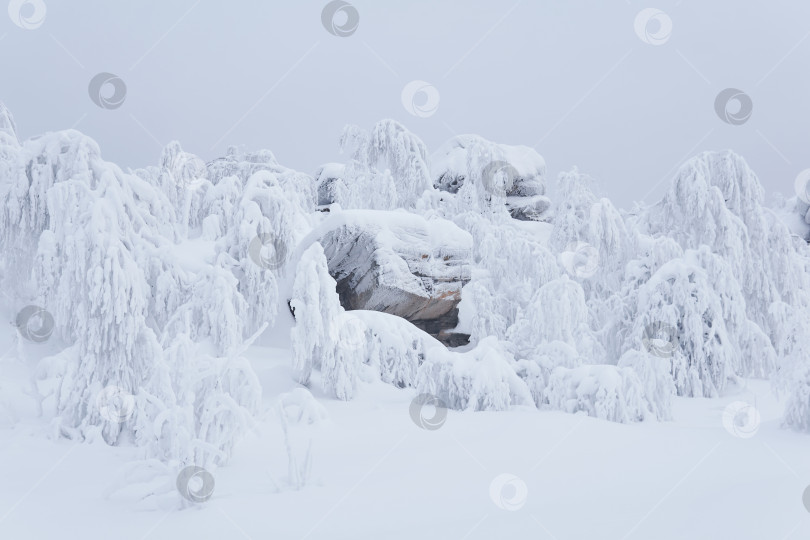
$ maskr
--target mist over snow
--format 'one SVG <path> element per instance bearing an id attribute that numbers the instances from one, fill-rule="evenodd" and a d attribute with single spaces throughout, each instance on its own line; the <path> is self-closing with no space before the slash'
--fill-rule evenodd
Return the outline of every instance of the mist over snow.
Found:
<path id="1" fill-rule="evenodd" d="M 40 75 L 16 76 L 21 57 L 32 64 L 47 44 L 80 61 L 119 54 L 154 28 L 139 28 L 97 57 L 51 33 L 76 17 L 56 2 L 12 0 L 0 38 L 5 72 L 0 117 L 0 318 L 0 479 L 0 538 L 457 538 L 805 538 L 810 531 L 810 171 L 768 166 L 758 151 L 782 152 L 756 123 L 761 93 L 711 87 L 704 104 L 718 144 L 692 149 L 655 186 L 657 157 L 621 154 L 624 165 L 590 169 L 591 135 L 541 144 L 519 140 L 532 117 L 521 117 L 520 90 L 496 140 L 488 110 L 473 106 L 465 114 L 481 120 L 486 135 L 435 129 L 459 118 L 439 115 L 457 96 L 415 76 L 390 96 L 398 111 L 368 118 L 382 108 L 301 59 L 277 83 L 301 90 L 289 119 L 270 123 L 251 108 L 240 122 L 255 122 L 308 169 L 297 170 L 246 132 L 249 144 L 226 146 L 240 132 L 235 125 L 208 151 L 192 152 L 178 139 L 161 144 L 153 163 L 135 167 L 143 153 L 133 134 L 151 131 L 136 115 L 139 97 L 154 99 L 134 71 L 141 62 L 184 64 L 183 48 L 157 37 L 129 74 L 108 72 L 95 60 L 82 90 L 90 116 L 129 119 L 99 131 L 95 123 L 30 134 L 47 117 L 62 118 L 47 104 L 12 115 L 9 105 L 37 86 Z M 402 4 L 385 8 L 337 0 L 303 7 L 241 6 L 248 28 L 277 9 L 295 21 L 306 12 L 322 50 L 358 42 L 375 63 L 388 63 L 369 40 L 387 27 L 410 36 Z M 690 9 L 633 7 L 624 15 L 626 45 L 638 57 L 669 50 L 682 68 L 705 43 L 687 45 Z M 163 37 L 170 42 L 196 29 L 201 56 L 221 38 L 203 23 L 223 8 L 192 4 Z M 536 13 L 568 22 L 574 7 L 495 6 L 481 1 L 457 13 L 467 23 L 492 12 L 507 21 Z M 480 43 L 455 60 L 475 64 L 511 46 L 497 17 Z M 356 118 L 321 115 L 313 84 L 347 96 Z M 204 132 L 228 115 L 211 103 L 172 134 Z M 752 131 L 760 146 L 753 160 L 786 179 L 763 181 L 747 157 Z M 648 181 L 641 188 L 632 181 L 600 176 L 629 166 Z M 530 80 L 537 94 L 548 84 L 539 65 L 515 80 Z M 253 48 L 233 62 L 258 68 L 264 55 Z M 249 77 L 227 91 L 245 106 L 244 88 L 258 88 Z M 154 6 L 117 8 L 142 22 Z M 768 131 L 788 140 L 796 128 L 776 122 Z M 613 123 L 613 138 L 631 140 L 632 126 Z M 786 56 L 763 69 L 795 71 Z M 767 42 L 786 40 L 804 57 L 807 48 L 776 33 Z M 447 15 L 447 3 L 424 28 L 425 33 Z M 166 108 L 183 99 L 166 86 Z M 549 166 L 572 155 L 583 156 L 583 162 Z M 100 44 L 119 21 L 94 33 Z M 311 116 L 294 116 L 307 102 L 314 104 Z M 412 9 L 429 18 L 427 5 L 416 1 Z M 224 61 L 223 80 L 236 68 Z M 182 78 L 182 64 L 166 71 Z M 558 53 L 575 59 L 576 48 Z"/>

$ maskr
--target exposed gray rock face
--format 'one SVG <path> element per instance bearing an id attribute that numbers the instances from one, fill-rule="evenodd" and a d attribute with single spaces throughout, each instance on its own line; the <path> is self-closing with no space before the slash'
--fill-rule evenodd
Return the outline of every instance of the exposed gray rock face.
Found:
<path id="1" fill-rule="evenodd" d="M 507 198 L 507 207 L 512 218 L 524 221 L 547 221 L 549 216 L 550 202 L 548 198 L 544 196 L 522 197 L 515 197 L 511 196 Z"/>
<path id="2" fill-rule="evenodd" d="M 470 181 L 486 184 L 485 177 L 490 166 L 500 164 L 496 168 L 509 175 L 511 182 L 506 191 L 507 206 L 513 218 L 521 220 L 547 221 L 549 217 L 550 201 L 545 195 L 545 178 L 546 167 L 543 158 L 532 148 L 521 146 L 513 146 L 495 143 L 474 135 L 460 135 L 445 143 L 431 158 L 431 168 L 435 188 L 455 194 L 465 182 Z"/>
<path id="3" fill-rule="evenodd" d="M 335 279 L 342 306 L 348 310 L 359 309 L 379 311 L 403 317 L 449 346 L 465 344 L 469 336 L 452 332 L 458 323 L 458 304 L 461 298 L 461 287 L 470 280 L 470 265 L 473 237 L 451 222 L 439 219 L 427 220 L 417 215 L 394 211 L 364 211 L 343 211 L 326 219 L 316 231 L 327 258 L 330 273 Z"/>
<path id="4" fill-rule="evenodd" d="M 322 206 L 329 205 L 335 202 L 336 198 L 336 191 L 344 181 L 345 167 L 343 164 L 335 163 L 329 163 L 322 166 L 316 171 L 315 175 L 318 197 L 318 205 Z"/>

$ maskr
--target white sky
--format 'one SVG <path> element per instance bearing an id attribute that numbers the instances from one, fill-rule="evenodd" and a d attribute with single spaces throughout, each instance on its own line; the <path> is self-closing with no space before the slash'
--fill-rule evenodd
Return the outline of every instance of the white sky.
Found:
<path id="1" fill-rule="evenodd" d="M 380 118 L 397 118 L 423 139 L 431 151 L 455 133 L 476 133 L 500 143 L 535 145 L 548 164 L 550 178 L 574 166 L 598 179 L 605 194 L 627 209 L 634 199 L 651 202 L 661 196 L 677 165 L 700 150 L 732 148 L 747 158 L 768 190 L 792 194 L 794 176 L 810 166 L 810 1 L 669 0 L 650 5 L 637 0 L 517 1 L 352 0 L 360 15 L 359 29 L 351 37 L 332 37 L 320 23 L 324 0 L 269 1 L 143 0 L 132 2 L 46 0 L 47 14 L 42 26 L 32 31 L 16 27 L 9 17 L 0 15 L 0 99 L 13 111 L 21 138 L 73 126 L 98 140 L 105 158 L 128 168 L 157 163 L 161 146 L 177 138 L 185 149 L 211 160 L 232 144 L 271 149 L 283 165 L 312 173 L 319 164 L 340 159 L 337 140 L 345 123 L 369 127 Z M 102 71 L 118 74 L 129 88 L 124 105 L 114 110 L 100 109 L 87 96 L 90 78 Z M 399 98 L 404 85 L 417 78 L 432 83 L 441 95 L 437 112 L 426 119 L 411 116 Z M 635 14 L 646 7 L 658 7 L 672 18 L 672 37 L 660 47 L 646 44 L 634 33 Z M 714 112 L 715 95 L 731 86 L 750 94 L 755 108 L 749 121 L 740 126 L 725 124 Z"/>

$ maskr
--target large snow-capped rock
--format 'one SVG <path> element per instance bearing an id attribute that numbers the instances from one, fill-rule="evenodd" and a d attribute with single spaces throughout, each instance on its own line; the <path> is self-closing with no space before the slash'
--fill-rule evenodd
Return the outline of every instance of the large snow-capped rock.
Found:
<path id="1" fill-rule="evenodd" d="M 513 218 L 528 221 L 546 221 L 551 201 L 545 196 L 545 179 L 546 167 L 544 159 L 532 148 L 524 146 L 516 146 L 494 143 L 476 135 L 458 135 L 442 145 L 431 158 L 431 172 L 435 188 L 456 194 L 464 183 L 471 180 L 481 189 L 488 190 L 498 189 L 494 185 L 494 175 L 500 174 L 505 176 L 506 183 L 504 191 L 507 206 Z"/>
<path id="2" fill-rule="evenodd" d="M 314 231 L 312 240 L 319 240 L 323 246 L 330 272 L 337 282 L 337 290 L 343 307 L 348 310 L 373 310 L 400 316 L 447 344 L 456 345 L 467 341 L 466 337 L 451 333 L 458 323 L 458 307 L 462 286 L 469 282 L 472 247 L 472 236 L 452 222 L 437 218 L 428 220 L 420 216 L 402 211 L 376 211 L 365 210 L 338 212 L 328 218 Z"/>

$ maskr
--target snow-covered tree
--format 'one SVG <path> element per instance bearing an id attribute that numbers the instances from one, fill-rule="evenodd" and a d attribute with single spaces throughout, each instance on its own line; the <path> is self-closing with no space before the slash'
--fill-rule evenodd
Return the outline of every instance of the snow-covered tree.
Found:
<path id="1" fill-rule="evenodd" d="M 315 241 L 303 254 L 299 261 L 290 305 L 295 315 L 296 324 L 292 330 L 293 356 L 293 368 L 299 383 L 308 384 L 313 369 L 320 369 L 322 387 L 326 393 L 343 400 L 350 400 L 355 394 L 362 353 L 358 355 L 358 349 L 363 349 L 366 344 L 365 329 L 362 324 L 356 325 L 352 321 L 352 315 L 345 312 L 340 304 L 334 279 L 330 276 L 322 246 Z"/>
<path id="2" fill-rule="evenodd" d="M 362 342 L 354 341 L 357 354 L 363 354 L 363 363 L 371 368 L 371 372 L 378 375 L 382 381 L 401 388 L 415 386 L 418 369 L 433 348 L 443 350 L 445 346 L 431 336 L 404 319 L 384 313 L 365 311 L 350 312 L 356 318 L 352 325 L 347 327 L 344 333 L 349 335 L 353 332 Z"/>
<path id="3" fill-rule="evenodd" d="M 485 217 L 469 212 L 456 217 L 455 222 L 473 235 L 473 265 L 471 282 L 463 288 L 460 309 L 462 314 L 469 313 L 471 338 L 474 343 L 490 335 L 506 340 L 506 331 L 515 321 L 519 310 L 526 307 L 536 290 L 560 275 L 560 270 L 553 256 L 540 240 L 522 228 L 504 213 Z"/>
<path id="4" fill-rule="evenodd" d="M 672 399 L 675 393 L 675 386 L 670 371 L 670 365 L 668 361 L 646 351 L 629 350 L 619 360 L 617 366 L 621 369 L 629 370 L 637 376 L 641 385 L 644 398 L 647 404 L 647 409 L 659 420 L 672 420 L 672 413 L 671 409 Z"/>
<path id="5" fill-rule="evenodd" d="M 587 365 L 574 368 L 557 367 L 551 374 L 546 391 L 547 400 L 551 408 L 572 413 L 584 411 L 590 416 L 611 421 L 624 423 L 644 420 L 655 415 L 645 395 L 644 388 L 636 372 L 631 368 L 622 368 L 610 365 Z"/>
<path id="6" fill-rule="evenodd" d="M 356 126 L 347 126 L 341 138 L 341 148 L 350 153 L 350 160 L 343 172 L 343 182 L 345 189 L 336 193 L 335 201 L 345 208 L 389 209 L 413 207 L 426 190 L 432 190 L 428 162 L 427 149 L 421 140 L 396 121 L 390 119 L 379 121 L 369 133 Z"/>
<path id="7" fill-rule="evenodd" d="M 0 197 L 3 201 L 1 246 L 4 267 L 19 277 L 16 297 L 45 305 L 55 321 L 54 344 L 60 351 L 40 361 L 38 373 L 45 412 L 54 414 L 58 433 L 77 438 L 103 437 L 110 444 L 136 444 L 148 447 L 151 455 L 167 461 L 223 463 L 258 409 L 258 382 L 241 355 L 245 342 L 246 301 L 238 291 L 238 280 L 228 267 L 209 261 L 188 260 L 175 248 L 187 235 L 187 223 L 180 222 L 182 203 L 162 190 L 156 170 L 142 169 L 131 175 L 104 161 L 95 142 L 75 131 L 54 133 L 21 144 L 6 139 L 2 155 L 9 154 L 8 145 L 15 144 L 15 161 L 3 161 L 9 174 L 4 177 Z"/>
<path id="8" fill-rule="evenodd" d="M 527 406 L 534 407 L 534 401 L 527 385 L 516 373 L 514 369 L 515 362 L 509 351 L 492 336 L 483 340 L 473 350 L 463 353 L 458 353 L 434 348 L 418 371 L 416 385 L 417 391 L 435 396 L 452 409 L 463 410 L 507 410 L 516 406 Z"/>
<path id="9" fill-rule="evenodd" d="M 807 291 L 810 287 L 809 277 L 793 245 L 789 229 L 770 211 L 763 207 L 764 192 L 758 179 L 743 158 L 729 151 L 702 153 L 681 167 L 670 189 L 662 201 L 648 210 L 640 224 L 653 234 L 664 234 L 675 239 L 686 249 L 696 249 L 705 244 L 728 263 L 746 295 L 746 307 L 749 318 L 759 325 L 772 339 L 775 329 L 767 326 L 766 314 L 771 303 L 778 301 L 808 305 Z"/>
<path id="10" fill-rule="evenodd" d="M 429 159 L 424 143 L 398 123 L 385 119 L 368 131 L 348 126 L 341 139 L 348 163 L 325 165 L 313 177 L 282 167 L 270 151 L 246 152 L 235 148 L 206 163 L 173 141 L 164 149 L 156 166 L 126 172 L 102 159 L 96 143 L 72 130 L 20 143 L 11 114 L 0 105 L 0 286 L 11 293 L 14 303 L 44 305 L 56 322 L 51 354 L 39 363 L 40 400 L 60 433 L 77 438 L 102 437 L 111 444 L 138 444 L 150 455 L 171 464 L 222 464 L 261 406 L 258 382 L 243 354 L 251 342 L 286 313 L 287 298 L 296 318 L 292 333 L 294 377 L 304 385 L 319 384 L 328 395 L 345 400 L 355 396 L 361 382 L 376 380 L 435 395 L 453 408 L 502 410 L 517 406 L 560 409 L 622 422 L 671 417 L 671 395 L 716 397 L 737 377 L 770 377 L 788 399 L 785 423 L 810 431 L 810 248 L 783 223 L 784 214 L 764 207 L 762 186 L 742 158 L 730 152 L 703 153 L 682 167 L 661 203 L 626 214 L 595 194 L 592 180 L 575 170 L 561 175 L 553 209 L 545 195 L 545 162 L 533 149 L 497 144 L 469 134 L 454 138 Z M 397 249 L 414 251 L 413 258 L 381 257 L 380 272 L 409 278 L 415 289 L 454 300 L 462 283 L 458 331 L 472 334 L 467 352 L 451 351 L 406 320 L 379 312 L 344 311 L 316 232 L 327 226 L 326 213 L 338 222 L 349 214 L 367 221 L 443 217 L 467 232 L 463 258 L 437 250 L 435 259 L 410 245 L 437 234 L 422 227 Z M 299 486 L 306 482 L 308 458 L 291 461 L 291 483 Z M 429 287 L 420 287 L 431 264 L 451 261 Z M 326 251 L 331 257 L 358 236 L 337 235 Z"/>
<path id="11" fill-rule="evenodd" d="M 541 351 L 543 343 L 556 342 L 564 343 L 578 351 L 581 358 L 586 358 L 589 363 L 597 363 L 603 355 L 588 325 L 588 312 L 582 288 L 576 283 L 565 275 L 542 286 L 532 297 L 526 307 L 520 310 L 516 317 L 516 321 L 509 329 L 507 336 L 517 349 L 520 358 L 534 358 L 534 354 Z"/>
<path id="12" fill-rule="evenodd" d="M 652 349 L 651 340 L 665 340 L 657 354 L 669 359 L 678 395 L 704 397 L 717 397 L 724 388 L 728 379 L 739 372 L 739 347 L 730 334 L 723 316 L 723 306 L 721 298 L 712 288 L 706 270 L 687 259 L 674 259 L 661 267 L 639 290 L 638 309 L 633 329 L 634 349 Z"/>

